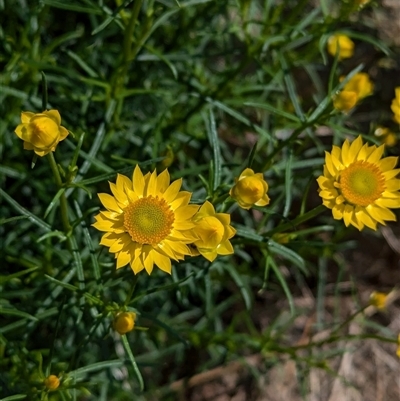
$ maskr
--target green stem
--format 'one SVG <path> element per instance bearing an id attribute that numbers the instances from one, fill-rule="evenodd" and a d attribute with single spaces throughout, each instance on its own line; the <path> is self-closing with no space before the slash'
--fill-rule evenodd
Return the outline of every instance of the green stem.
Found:
<path id="1" fill-rule="evenodd" d="M 68 206 L 66 197 L 64 191 L 60 197 L 60 203 L 61 217 L 64 231 L 67 236 L 71 229 L 68 216 Z M 54 157 L 53 152 L 48 153 L 48 158 L 50 165 L 52 171 L 57 185 L 59 188 L 63 188 L 63 183 L 60 174 Z"/>
<path id="2" fill-rule="evenodd" d="M 320 205 L 306 213 L 299 216 L 293 220 L 284 224 L 279 225 L 279 226 L 272 230 L 269 231 L 264 235 L 269 237 L 277 233 L 296 228 L 296 226 L 306 221 L 315 217 L 327 209 L 324 205 Z"/>
<path id="3" fill-rule="evenodd" d="M 138 275 L 134 275 L 130 290 L 128 294 L 127 295 L 126 299 L 124 303 L 124 306 L 127 306 L 129 303 L 131 299 L 135 289 L 136 285 L 138 281 Z"/>

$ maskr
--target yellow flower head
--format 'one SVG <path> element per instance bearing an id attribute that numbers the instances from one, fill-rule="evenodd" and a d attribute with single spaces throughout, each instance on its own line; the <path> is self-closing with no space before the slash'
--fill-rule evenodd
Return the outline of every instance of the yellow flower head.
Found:
<path id="1" fill-rule="evenodd" d="M 24 141 L 24 149 L 29 150 L 33 150 L 39 156 L 43 156 L 54 150 L 60 141 L 64 140 L 69 134 L 68 130 L 61 125 L 61 116 L 57 110 L 47 110 L 42 113 L 24 112 L 21 113 L 21 124 L 19 124 L 15 130 L 17 136 Z"/>
<path id="2" fill-rule="evenodd" d="M 400 87 L 396 87 L 395 90 L 395 97 L 392 101 L 391 105 L 391 109 L 394 114 L 393 118 L 396 123 L 400 124 Z"/>
<path id="3" fill-rule="evenodd" d="M 247 167 L 241 174 L 238 179 L 235 179 L 235 185 L 230 189 L 229 195 L 236 200 L 240 207 L 244 209 L 250 209 L 253 205 L 260 206 L 265 206 L 269 204 L 270 200 L 266 193 L 268 190 L 268 184 L 264 179 L 262 173 L 255 174 L 253 170 Z"/>
<path id="4" fill-rule="evenodd" d="M 194 238 L 191 231 L 195 224 L 190 220 L 198 210 L 198 206 L 189 204 L 192 193 L 180 190 L 182 183 L 182 178 L 171 183 L 167 169 L 158 175 L 155 170 L 144 176 L 137 165 L 131 181 L 128 177 L 118 174 L 116 183 L 109 183 L 113 196 L 103 193 L 98 194 L 100 200 L 107 210 L 101 212 L 95 216 L 96 222 L 92 225 L 99 230 L 106 232 L 102 238 L 100 244 L 109 247 L 109 252 L 114 253 L 117 261 L 117 269 L 129 264 L 135 274 L 144 269 L 151 275 L 154 264 L 167 273 L 171 273 L 171 260 L 183 260 L 185 255 L 190 255 L 191 252 L 187 245 L 193 242 Z"/>
<path id="5" fill-rule="evenodd" d="M 216 213 L 214 207 L 210 202 L 206 201 L 201 207 L 193 219 L 195 226 L 192 233 L 198 238 L 194 242 L 198 252 L 209 261 L 213 262 L 218 255 L 225 255 L 232 254 L 234 251 L 229 239 L 235 235 L 236 231 L 230 224 L 230 215 L 226 213 Z M 197 254 L 193 251 L 193 255 Z"/>
<path id="6" fill-rule="evenodd" d="M 337 50 L 338 52 L 338 56 L 339 60 L 352 57 L 353 56 L 355 44 L 349 37 L 343 34 L 335 34 L 330 36 L 328 40 L 327 45 L 328 53 L 334 57 L 335 57 Z M 337 49 L 339 45 L 339 51 Z"/>
<path id="7" fill-rule="evenodd" d="M 370 305 L 371 305 L 380 310 L 382 310 L 386 309 L 388 294 L 376 291 L 373 291 L 370 296 Z"/>
<path id="8" fill-rule="evenodd" d="M 59 387 L 60 383 L 60 379 L 55 375 L 50 375 L 44 380 L 44 384 L 46 388 L 50 391 L 54 391 L 55 390 Z"/>
<path id="9" fill-rule="evenodd" d="M 357 102 L 373 93 L 374 86 L 367 73 L 362 73 L 362 72 L 354 75 L 345 85 L 342 91 L 341 91 L 334 97 L 333 102 L 335 108 L 340 111 L 347 112 L 355 106 Z M 345 78 L 341 77 L 341 81 Z"/>
<path id="10" fill-rule="evenodd" d="M 384 144 L 378 147 L 364 144 L 360 136 L 351 143 L 346 139 L 342 147 L 333 146 L 331 153 L 326 152 L 324 170 L 323 175 L 317 179 L 320 188 L 319 195 L 322 199 L 324 205 L 332 210 L 334 219 L 343 219 L 346 226 L 352 225 L 361 231 L 366 226 L 374 230 L 377 230 L 377 222 L 385 225 L 385 221 L 396 221 L 396 216 L 389 208 L 400 208 L 400 179 L 395 178 L 400 171 L 400 169 L 394 169 L 397 163 L 398 157 L 387 157 L 382 159 Z"/>
<path id="11" fill-rule="evenodd" d="M 374 135 L 380 139 L 380 141 L 388 147 L 392 147 L 396 145 L 398 140 L 396 134 L 392 132 L 389 128 L 383 127 L 377 127 L 375 131 L 374 130 Z"/>
<path id="12" fill-rule="evenodd" d="M 135 325 L 136 314 L 132 312 L 121 312 L 119 313 L 118 313 L 113 322 L 113 327 L 115 331 L 122 335 L 127 333 L 133 330 Z"/>

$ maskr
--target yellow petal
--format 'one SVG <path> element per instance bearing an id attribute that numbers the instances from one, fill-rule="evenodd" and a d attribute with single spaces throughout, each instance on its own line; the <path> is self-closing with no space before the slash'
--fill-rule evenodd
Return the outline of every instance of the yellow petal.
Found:
<path id="1" fill-rule="evenodd" d="M 146 270 L 149 275 L 151 274 L 153 269 L 154 263 L 153 254 L 156 252 L 154 251 L 150 252 L 149 252 L 146 258 L 144 258 L 143 263 Z"/>
<path id="2" fill-rule="evenodd" d="M 168 187 L 170 183 L 170 177 L 169 173 L 167 169 L 166 169 L 158 175 L 157 180 L 157 187 L 156 192 L 159 193 L 164 193 L 165 191 Z"/>
<path id="3" fill-rule="evenodd" d="M 140 257 L 137 258 L 131 261 L 131 269 L 133 270 L 134 274 L 137 274 L 144 269 L 144 266 L 142 262 Z"/>
<path id="4" fill-rule="evenodd" d="M 21 115 L 21 122 L 24 124 L 28 124 L 33 116 L 36 114 L 32 112 L 22 112 Z"/>
<path id="5" fill-rule="evenodd" d="M 169 274 L 171 274 L 171 259 L 155 251 L 152 254 L 154 261 L 155 264 L 163 271 Z"/>
<path id="6" fill-rule="evenodd" d="M 383 172 L 386 172 L 392 170 L 397 165 L 398 157 L 390 156 L 392 157 L 387 157 L 382 159 L 376 163 Z"/>
<path id="7" fill-rule="evenodd" d="M 132 191 L 133 187 L 132 186 L 132 181 L 127 177 L 125 175 L 117 174 L 116 185 L 119 191 L 121 191 L 125 192 L 125 189 Z"/>
<path id="8" fill-rule="evenodd" d="M 99 193 L 98 196 L 101 202 L 109 211 L 113 212 L 122 213 L 122 211 L 120 207 L 118 205 L 114 197 L 108 194 L 104 193 Z"/>
<path id="9" fill-rule="evenodd" d="M 139 166 L 137 164 L 136 166 L 133 175 L 133 189 L 136 194 L 137 194 L 139 198 L 143 197 L 144 190 L 145 186 L 145 183 L 143 175 Z"/>
<path id="10" fill-rule="evenodd" d="M 170 205 L 171 209 L 175 211 L 178 208 L 189 203 L 191 197 L 191 193 L 186 191 L 181 191 L 177 196 L 174 201 L 170 203 Z"/>
<path id="11" fill-rule="evenodd" d="M 365 210 L 361 209 L 355 213 L 358 220 L 360 221 L 366 226 L 376 231 L 377 227 L 376 226 L 376 221 L 370 217 L 370 216 Z"/>
<path id="12" fill-rule="evenodd" d="M 228 239 L 227 241 L 223 242 L 218 248 L 217 252 L 221 255 L 229 255 L 234 253 L 234 249 L 233 249 L 232 245 Z"/>
<path id="13" fill-rule="evenodd" d="M 351 223 L 351 221 L 353 217 L 354 207 L 350 205 L 345 205 L 343 213 L 343 219 L 346 226 L 347 228 Z"/>
<path id="14" fill-rule="evenodd" d="M 144 196 L 156 196 L 157 194 L 156 190 L 157 188 L 157 174 L 155 169 L 152 174 L 151 174 L 146 186 L 145 187 Z"/>
<path id="15" fill-rule="evenodd" d="M 176 197 L 177 196 L 182 184 L 182 180 L 181 178 L 177 180 L 171 183 L 171 184 L 167 189 L 162 196 L 167 203 L 170 204 Z"/>
<path id="16" fill-rule="evenodd" d="M 61 124 L 61 117 L 58 111 L 59 110 L 52 109 L 54 110 L 45 111 L 42 113 L 52 119 L 59 127 Z"/>
<path id="17" fill-rule="evenodd" d="M 129 202 L 127 197 L 125 193 L 121 190 L 118 189 L 117 185 L 116 185 L 113 183 L 109 182 L 110 188 L 113 195 L 116 200 L 118 205 L 120 208 L 128 206 Z"/>
<path id="18" fill-rule="evenodd" d="M 126 250 L 119 252 L 117 258 L 117 263 L 116 268 L 118 269 L 123 267 L 127 265 L 131 261 L 131 257 L 130 253 Z"/>
<path id="19" fill-rule="evenodd" d="M 367 160 L 367 162 L 371 163 L 375 163 L 379 161 L 381 158 L 383 154 L 384 150 L 384 145 L 381 145 L 370 154 Z"/>
<path id="20" fill-rule="evenodd" d="M 352 157 L 354 161 L 357 157 L 357 156 L 363 145 L 362 138 L 360 134 L 355 140 L 351 143 L 349 151 L 349 157 Z"/>

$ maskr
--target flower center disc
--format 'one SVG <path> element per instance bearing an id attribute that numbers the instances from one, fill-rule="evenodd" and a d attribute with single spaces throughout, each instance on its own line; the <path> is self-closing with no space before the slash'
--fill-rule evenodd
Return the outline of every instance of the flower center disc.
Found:
<path id="1" fill-rule="evenodd" d="M 379 198 L 385 189 L 385 179 L 380 169 L 374 164 L 364 161 L 356 161 L 348 166 L 345 170 L 342 171 L 340 181 L 340 186 L 343 196 L 351 203 L 357 206 L 367 206 L 373 203 L 377 199 Z"/>
<path id="2" fill-rule="evenodd" d="M 135 242 L 142 244 L 157 244 L 167 237 L 171 231 L 174 220 L 174 213 L 164 199 L 160 199 L 157 197 L 149 196 L 140 199 L 128 206 L 124 212 L 124 226 Z"/>

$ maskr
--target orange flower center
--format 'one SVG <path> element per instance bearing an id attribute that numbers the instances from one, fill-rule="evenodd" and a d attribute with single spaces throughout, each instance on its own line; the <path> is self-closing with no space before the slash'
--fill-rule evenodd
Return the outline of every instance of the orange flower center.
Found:
<path id="1" fill-rule="evenodd" d="M 170 234 L 175 218 L 174 214 L 167 202 L 163 199 L 157 197 L 149 196 L 140 199 L 129 205 L 124 211 L 124 226 L 125 228 L 131 236 L 132 240 L 141 244 L 150 244 L 154 245 L 159 243 L 163 240 Z"/>
<path id="2" fill-rule="evenodd" d="M 357 206 L 367 206 L 371 204 L 380 197 L 385 189 L 385 179 L 381 171 L 377 165 L 364 161 L 359 160 L 349 165 L 346 169 L 341 172 L 340 181 L 340 187 L 342 194 L 346 199 L 349 202 Z"/>

